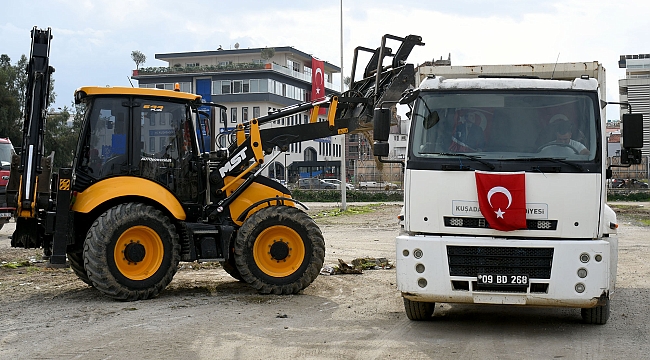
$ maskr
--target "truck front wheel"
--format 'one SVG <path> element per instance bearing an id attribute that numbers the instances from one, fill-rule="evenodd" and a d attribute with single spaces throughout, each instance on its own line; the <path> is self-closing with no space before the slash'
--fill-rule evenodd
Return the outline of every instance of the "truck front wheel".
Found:
<path id="1" fill-rule="evenodd" d="M 283 206 L 271 206 L 258 211 L 245 221 L 239 231 L 235 242 L 234 257 L 237 268 L 242 278 L 262 294 L 295 294 L 308 286 L 318 276 L 324 261 L 325 248 L 324 241 L 321 231 L 312 219 L 305 213 L 293 207 Z"/>
<path id="2" fill-rule="evenodd" d="M 167 216 L 153 207 L 139 203 L 128 203 L 118 205 L 108 210 L 95 220 L 87 234 L 84 247 L 84 262 L 87 275 L 97 289 L 112 298 L 130 301 L 147 299 L 158 295 L 171 281 L 177 269 L 180 258 L 180 246 L 177 233 Z"/>
<path id="3" fill-rule="evenodd" d="M 605 304 L 591 308 L 581 308 L 581 315 L 584 322 L 588 324 L 595 324 L 602 325 L 607 323 L 610 313 L 610 302 L 608 297 L 604 299 Z"/>
<path id="4" fill-rule="evenodd" d="M 435 303 L 414 301 L 407 299 L 408 298 L 403 298 L 404 305 L 406 314 L 409 319 L 415 321 L 420 321 L 427 320 L 431 318 L 435 307 Z"/>

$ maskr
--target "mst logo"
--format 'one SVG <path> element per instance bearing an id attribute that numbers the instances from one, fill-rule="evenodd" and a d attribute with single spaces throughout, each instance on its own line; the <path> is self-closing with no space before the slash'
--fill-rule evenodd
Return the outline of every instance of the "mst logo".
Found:
<path id="1" fill-rule="evenodd" d="M 246 160 L 246 149 L 243 149 L 238 153 L 228 162 L 222 167 L 219 170 L 221 177 L 224 178 L 226 174 L 237 166 L 243 161 Z"/>

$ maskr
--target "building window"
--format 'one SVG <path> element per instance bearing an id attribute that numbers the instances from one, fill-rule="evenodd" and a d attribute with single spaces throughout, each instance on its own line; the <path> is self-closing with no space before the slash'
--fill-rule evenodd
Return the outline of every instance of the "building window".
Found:
<path id="1" fill-rule="evenodd" d="M 149 151 L 150 153 L 154 153 L 156 152 L 155 147 L 155 137 L 153 136 L 152 135 L 149 139 Z"/>
<path id="2" fill-rule="evenodd" d="M 260 107 L 256 106 L 254 107 L 253 108 L 253 118 L 259 118 L 260 116 Z"/>
<path id="3" fill-rule="evenodd" d="M 242 81 L 232 81 L 232 92 L 233 94 L 237 94 L 242 92 Z"/>
<path id="4" fill-rule="evenodd" d="M 183 92 L 192 93 L 192 86 L 191 82 L 181 82 L 179 83 L 180 87 L 180 91 Z"/>
<path id="5" fill-rule="evenodd" d="M 257 79 L 252 79 L 248 82 L 250 82 L 250 92 L 255 93 L 260 92 L 259 87 L 259 80 Z"/>
<path id="6" fill-rule="evenodd" d="M 227 80 L 229 81 L 221 81 L 221 94 L 230 94 L 231 92 L 231 81 Z"/>
<path id="7" fill-rule="evenodd" d="M 242 107 L 242 122 L 247 122 L 249 120 L 248 115 L 248 107 Z"/>
<path id="8" fill-rule="evenodd" d="M 193 63 L 186 63 L 185 66 L 188 67 L 198 67 L 201 65 L 197 62 Z"/>
<path id="9" fill-rule="evenodd" d="M 249 93 L 250 91 L 250 87 L 249 82 L 251 81 L 247 80 L 243 80 L 242 83 L 242 92 L 245 93 Z"/>
<path id="10" fill-rule="evenodd" d="M 308 119 L 309 119 L 308 115 L 303 115 L 303 123 L 306 124 L 308 123 Z"/>
<path id="11" fill-rule="evenodd" d="M 224 66 L 231 65 L 232 63 L 232 61 L 220 61 L 219 64 L 219 66 Z"/>
<path id="12" fill-rule="evenodd" d="M 233 108 L 231 108 L 231 118 L 230 122 L 233 123 L 237 123 L 237 108 L 235 107 Z"/>
<path id="13" fill-rule="evenodd" d="M 166 144 L 168 138 L 166 137 L 159 137 L 159 150 L 160 152 L 164 152 L 166 147 L 167 143 Z"/>

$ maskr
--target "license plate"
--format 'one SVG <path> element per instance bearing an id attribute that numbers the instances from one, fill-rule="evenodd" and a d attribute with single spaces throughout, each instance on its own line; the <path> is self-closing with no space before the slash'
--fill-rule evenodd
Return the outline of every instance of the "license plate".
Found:
<path id="1" fill-rule="evenodd" d="M 10 213 L 0 213 L 0 218 L 11 218 L 12 214 Z"/>
<path id="2" fill-rule="evenodd" d="M 476 276 L 478 280 L 478 285 L 505 286 L 520 286 L 527 287 L 529 284 L 529 280 L 528 275 L 508 275 L 486 274 L 480 274 Z"/>

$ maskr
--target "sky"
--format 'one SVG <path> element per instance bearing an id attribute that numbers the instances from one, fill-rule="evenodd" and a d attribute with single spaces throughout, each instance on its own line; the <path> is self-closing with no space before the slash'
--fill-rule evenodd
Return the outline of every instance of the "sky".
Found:
<path id="1" fill-rule="evenodd" d="M 236 42 L 243 48 L 291 46 L 337 66 L 341 65 L 340 25 L 341 13 L 343 21 L 343 70 L 345 77 L 350 75 L 354 47 L 377 48 L 384 33 L 403 37 L 410 34 L 420 35 L 426 45 L 414 49 L 407 61 L 417 64 L 451 55 L 452 65 L 526 64 L 564 62 L 601 62 L 607 71 L 607 101 L 618 101 L 618 79 L 625 77 L 624 69 L 618 69 L 619 55 L 650 53 L 650 1 L 554 0 L 481 0 L 427 1 L 351 0 L 323 2 L 276 0 L 272 1 L 146 0 L 76 0 L 14 1 L 4 0 L 0 11 L 0 54 L 7 54 L 14 64 L 22 54 L 29 55 L 31 41 L 30 31 L 33 27 L 52 28 L 50 63 L 56 70 L 54 74 L 56 99 L 52 107 L 71 107 L 75 88 L 96 85 L 130 86 L 129 78 L 135 65 L 131 58 L 132 50 L 142 51 L 148 59 L 143 66 L 167 66 L 166 62 L 154 59 L 156 54 L 233 48 Z M 618 111 L 607 111 L 609 118 L 618 117 Z"/>

